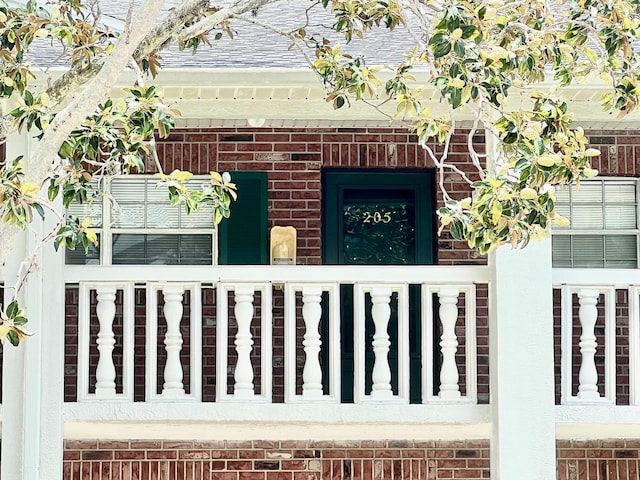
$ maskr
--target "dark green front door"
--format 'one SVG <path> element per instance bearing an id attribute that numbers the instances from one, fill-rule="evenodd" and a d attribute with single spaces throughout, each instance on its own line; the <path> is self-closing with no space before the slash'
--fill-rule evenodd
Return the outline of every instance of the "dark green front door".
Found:
<path id="1" fill-rule="evenodd" d="M 323 174 L 323 264 L 392 265 L 435 264 L 434 235 L 434 179 L 433 172 L 429 170 L 411 171 L 361 171 L 329 170 Z M 341 285 L 341 338 L 342 402 L 353 402 L 353 285 Z M 410 397 L 412 402 L 419 402 L 421 393 L 420 368 L 420 287 L 414 284 L 410 289 L 410 372 L 411 380 Z M 392 372 L 392 388 L 397 394 L 397 298 L 394 294 L 391 301 L 392 315 L 388 329 L 391 340 L 389 360 Z M 365 322 L 366 350 L 365 373 L 367 381 L 366 394 L 370 389 L 373 354 L 371 342 L 374 331 L 372 318 L 368 314 Z M 328 364 L 325 351 L 324 365 Z M 381 266 L 381 279 L 384 272 Z"/>

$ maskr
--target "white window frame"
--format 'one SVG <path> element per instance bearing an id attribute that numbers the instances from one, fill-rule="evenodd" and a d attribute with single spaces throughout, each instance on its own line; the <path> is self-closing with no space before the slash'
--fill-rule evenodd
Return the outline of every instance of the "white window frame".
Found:
<path id="1" fill-rule="evenodd" d="M 209 266 L 218 264 L 218 230 L 213 224 L 213 217 L 211 217 L 211 226 L 206 228 L 152 228 L 114 227 L 115 221 L 112 217 L 113 198 L 111 194 L 111 186 L 114 179 L 119 181 L 136 180 L 150 180 L 159 181 L 155 176 L 146 174 L 137 174 L 133 175 L 102 178 L 99 182 L 100 188 L 96 185 L 96 191 L 98 198 L 94 202 L 100 202 L 102 207 L 101 226 L 97 227 L 91 227 L 99 237 L 99 248 L 100 254 L 99 265 L 104 266 L 113 265 L 113 254 L 112 247 L 114 234 L 164 235 L 210 235 L 212 239 L 211 264 L 198 264 L 193 266 Z M 202 181 L 207 184 L 210 179 L 205 175 L 194 175 L 189 181 Z M 181 205 L 174 208 L 183 209 L 183 215 L 185 206 Z M 101 194 L 109 191 L 109 195 Z M 81 244 L 75 248 L 82 248 Z M 170 201 L 167 197 L 167 206 Z"/>
<path id="2" fill-rule="evenodd" d="M 573 228 L 573 218 L 571 226 L 565 228 L 553 227 L 552 232 L 553 236 L 570 236 L 574 237 L 581 236 L 634 236 L 636 249 L 636 263 L 635 267 L 618 267 L 621 268 L 636 268 L 640 267 L 640 179 L 636 177 L 623 177 L 604 176 L 591 179 L 585 179 L 580 181 L 581 185 L 587 184 L 593 182 L 599 182 L 603 187 L 603 196 L 605 193 L 606 184 L 615 182 L 635 184 L 635 195 L 636 229 L 608 229 L 603 225 L 602 229 Z M 572 253 L 570 257 L 572 265 L 571 267 L 557 267 L 561 268 L 613 268 L 605 265 L 601 267 L 590 267 L 574 266 L 574 257 Z M 604 198 L 598 203 L 594 202 L 593 205 L 597 205 L 602 209 L 604 205 Z M 571 198 L 568 204 L 571 214 L 574 204 Z M 556 208 L 560 205 L 567 205 L 567 203 L 556 201 Z M 606 222 L 605 213 L 603 209 L 603 222 Z M 591 205 L 591 203 L 584 203 L 583 206 Z M 614 202 L 608 205 L 616 205 Z M 570 188 L 576 189 L 575 185 Z M 604 265 L 606 256 L 603 260 Z"/>

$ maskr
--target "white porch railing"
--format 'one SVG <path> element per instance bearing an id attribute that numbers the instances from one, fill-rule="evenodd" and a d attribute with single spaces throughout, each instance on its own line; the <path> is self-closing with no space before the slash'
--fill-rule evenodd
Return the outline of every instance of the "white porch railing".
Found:
<path id="1" fill-rule="evenodd" d="M 77 410 L 80 417 L 90 414 L 79 405 L 118 403 L 118 416 L 130 405 L 132 419 L 140 403 L 261 404 L 275 403 L 273 350 L 282 349 L 284 358 L 281 402 L 285 404 L 340 405 L 342 384 L 340 306 L 341 285 L 353 285 L 353 400 L 354 404 L 409 406 L 411 374 L 415 376 L 416 358 L 410 359 L 410 330 L 409 319 L 410 303 L 420 305 L 421 331 L 419 346 L 420 403 L 477 406 L 476 314 L 477 310 L 477 287 L 483 290 L 482 306 L 486 325 L 488 267 L 399 267 L 287 266 L 198 268 L 194 267 L 70 267 L 65 267 L 65 283 L 78 292 Z M 203 292 L 215 291 L 215 320 L 209 310 L 206 321 L 215 325 L 216 346 L 215 365 L 215 402 L 202 402 L 203 356 Z M 136 384 L 134 348 L 141 329 L 140 316 L 144 310 L 145 359 L 144 402 L 140 402 L 140 385 Z M 444 415 L 454 422 L 471 418 L 477 423 L 486 420 L 486 406 L 482 406 L 473 413 Z M 434 321 L 442 337 L 434 343 Z M 191 407 L 185 406 L 181 413 L 193 419 L 198 413 L 184 413 Z M 410 293 L 410 288 L 419 291 L 418 303 Z M 135 304 L 142 292 L 146 300 L 144 305 Z M 278 323 L 284 336 L 273 337 Z M 273 297 L 275 293 L 284 303 L 278 307 Z M 328 409 L 317 410 L 320 421 Z M 374 326 L 364 328 L 368 317 Z"/>
<path id="2" fill-rule="evenodd" d="M 553 273 L 554 287 L 559 294 L 559 302 L 561 337 L 561 395 L 557 421 L 567 424 L 606 424 L 615 425 L 615 435 L 624 435 L 626 425 L 637 430 L 640 408 L 640 270 L 619 270 L 555 269 Z"/>
<path id="3" fill-rule="evenodd" d="M 65 267 L 65 283 L 78 291 L 78 330 L 77 401 L 65 405 L 65 421 L 194 421 L 215 418 L 244 422 L 267 418 L 275 422 L 365 422 L 382 424 L 393 418 L 405 423 L 490 424 L 488 406 L 478 404 L 477 320 L 487 321 L 490 267 L 439 267 L 435 266 L 391 267 L 298 266 L 232 267 Z M 553 270 L 558 320 L 557 347 L 560 357 L 560 404 L 557 408 L 558 425 L 572 435 L 577 424 L 607 424 L 618 430 L 637 424 L 640 412 L 640 272 L 629 270 Z M 340 295 L 343 285 L 352 285 L 353 299 L 353 405 L 342 402 L 343 384 Z M 411 374 L 409 312 L 410 290 L 419 289 L 421 322 L 419 370 L 421 388 L 419 403 L 430 408 L 409 404 Z M 203 379 L 205 350 L 199 331 L 215 326 L 215 401 L 203 398 Z M 145 338 L 145 370 L 142 400 L 134 353 L 141 317 Z M 203 294 L 215 299 L 215 305 L 202 305 Z M 398 325 L 389 330 L 392 317 Z M 117 335 L 112 331 L 117 316 Z M 145 297 L 144 305 L 135 303 Z"/>

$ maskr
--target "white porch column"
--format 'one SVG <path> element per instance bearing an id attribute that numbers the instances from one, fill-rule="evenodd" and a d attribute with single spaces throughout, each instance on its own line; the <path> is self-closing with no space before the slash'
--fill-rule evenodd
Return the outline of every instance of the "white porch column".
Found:
<path id="1" fill-rule="evenodd" d="M 16 348 L 7 343 L 3 348 L 2 390 L 2 438 L 6 440 L 2 442 L 1 450 L 0 478 L 10 478 L 23 479 L 23 461 L 25 432 L 23 427 L 24 415 L 23 404 L 24 406 L 25 390 L 24 380 L 25 374 L 25 345 Z M 20 241 L 15 250 L 15 254 L 9 256 L 3 271 L 3 277 L 5 286 L 9 285 L 14 282 L 26 249 L 23 236 L 21 236 Z M 9 303 L 13 292 L 5 289 L 2 301 L 3 306 Z"/>
<path id="2" fill-rule="evenodd" d="M 34 334 L 17 349 L 9 345 L 4 347 L 3 384 L 3 433 L 1 477 L 19 480 L 39 480 L 43 478 L 62 478 L 63 432 L 62 416 L 64 365 L 64 289 L 63 274 L 64 252 L 55 252 L 51 241 L 38 252 L 38 267 L 31 274 L 23 290 L 22 302 L 29 322 L 25 328 Z M 20 241 L 5 276 L 6 284 L 14 281 L 19 264 L 26 256 L 34 253 L 35 237 L 31 232 Z M 7 143 L 7 158 L 23 155 L 29 160 L 29 142 L 26 135 L 13 135 Z M 50 214 L 43 226 L 37 215 L 30 230 L 42 238 L 43 233 L 51 230 L 56 223 Z"/>
<path id="3" fill-rule="evenodd" d="M 491 479 L 496 480 L 531 480 L 552 479 L 556 477 L 553 342 L 551 240 L 530 243 L 524 250 L 512 250 L 510 246 L 502 246 L 489 256 L 493 272 L 490 290 L 490 365 L 492 422 L 491 453 Z"/>

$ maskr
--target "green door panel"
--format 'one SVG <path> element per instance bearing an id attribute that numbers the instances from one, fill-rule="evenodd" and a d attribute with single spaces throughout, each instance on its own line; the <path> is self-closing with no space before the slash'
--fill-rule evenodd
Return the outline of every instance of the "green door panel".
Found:
<path id="1" fill-rule="evenodd" d="M 232 180 L 237 186 L 238 198 L 231 206 L 231 216 L 221 222 L 219 229 L 219 264 L 226 265 L 237 265 L 268 264 L 268 253 L 267 192 L 268 184 L 266 172 L 256 172 L 238 171 L 231 172 Z"/>

